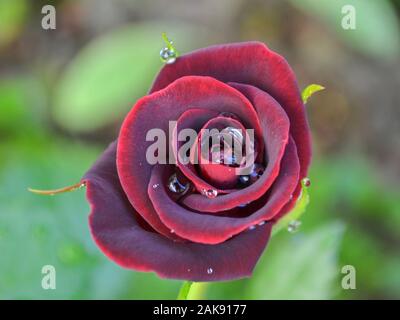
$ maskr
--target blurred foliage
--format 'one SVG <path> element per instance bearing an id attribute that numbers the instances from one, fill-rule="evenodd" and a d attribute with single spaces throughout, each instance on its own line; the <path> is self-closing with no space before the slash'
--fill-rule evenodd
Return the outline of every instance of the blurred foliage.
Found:
<path id="1" fill-rule="evenodd" d="M 27 193 L 27 187 L 50 189 L 72 184 L 78 181 L 105 147 L 102 130 L 111 126 L 116 128 L 133 103 L 147 92 L 156 73 L 161 66 L 158 54 L 163 45 L 160 34 L 166 30 L 181 53 L 202 45 L 207 41 L 202 31 L 188 22 L 141 20 L 127 24 L 118 24 L 106 33 L 93 34 L 80 45 L 68 43 L 68 36 L 81 30 L 77 19 L 69 22 L 75 29 L 52 34 L 51 41 L 58 35 L 67 44 L 65 48 L 74 52 L 72 60 L 65 61 L 65 68 L 55 69 L 59 77 L 47 78 L 46 67 L 36 61 L 47 62 L 43 51 L 31 52 L 43 58 L 29 60 L 13 53 L 22 36 L 29 38 L 32 34 L 24 27 L 32 23 L 30 2 L 21 0 L 5 1 L 0 2 L 0 49 L 7 53 L 0 76 L 0 252 L 0 298 L 79 299 L 109 298 L 160 299 L 175 299 L 182 282 L 161 279 L 150 273 L 138 273 L 120 268 L 104 256 L 92 241 L 87 222 L 89 209 L 83 190 L 49 197 Z M 310 202 L 298 232 L 293 234 L 284 230 L 272 238 L 251 279 L 197 285 L 203 297 L 220 299 L 335 298 L 400 298 L 400 236 L 400 193 L 397 186 L 389 187 L 378 173 L 379 167 L 367 161 L 364 155 L 341 152 L 322 154 L 316 153 L 311 171 Z M 330 1 L 292 0 L 293 5 L 327 25 L 359 52 L 377 57 L 392 57 L 398 54 L 400 37 L 395 12 L 387 1 L 345 1 L 357 6 L 357 30 L 345 32 L 340 26 L 342 0 Z M 357 290 L 342 290 L 341 285 L 341 266 L 354 264 L 357 274 Z M 55 265 L 57 274 L 57 290 L 43 290 L 41 268 L 48 264 Z M 74 12 L 83 13 L 76 1 L 58 1 Z M 285 41 L 284 36 L 276 32 L 276 40 Z M 81 133 L 91 133 L 90 142 Z M 336 125 L 325 121 L 323 125 Z M 59 64 L 49 61 L 52 66 Z"/>
<path id="2" fill-rule="evenodd" d="M 8 44 L 18 36 L 21 31 L 26 20 L 27 15 L 29 12 L 29 1 L 25 0 L 1 0 L 0 3 L 0 49 L 4 46 Z"/>
<path id="3" fill-rule="evenodd" d="M 179 50 L 187 51 L 193 44 L 192 32 L 188 26 L 175 26 L 157 25 L 157 23 L 147 23 L 127 26 L 97 38 L 79 52 L 78 56 L 74 58 L 63 75 L 56 89 L 56 99 L 54 107 L 54 115 L 59 124 L 70 131 L 83 132 L 91 132 L 123 118 L 136 100 L 143 96 L 144 92 L 148 91 L 160 65 L 159 56 L 160 46 L 162 46 L 161 31 L 166 27 L 169 31 L 171 37 L 179 39 Z"/>
<path id="4" fill-rule="evenodd" d="M 263 257 L 255 275 L 256 281 L 249 282 L 248 291 L 249 297 L 255 299 L 331 299 L 339 289 L 338 274 L 338 263 L 337 256 L 341 237 L 343 230 L 343 226 L 338 223 L 332 223 L 326 226 L 320 227 L 311 233 L 307 234 L 298 234 L 292 237 L 286 237 L 286 239 L 279 239 L 273 238 L 268 253 Z"/>
<path id="5" fill-rule="evenodd" d="M 390 1 L 384 0 L 375 1 L 367 0 L 336 0 L 332 1 L 310 0 L 290 0 L 293 5 L 299 8 L 308 14 L 311 14 L 324 22 L 353 48 L 363 53 L 371 55 L 378 58 L 394 58 L 399 56 L 400 52 L 400 27 L 394 10 Z M 342 19 L 345 15 L 342 11 L 342 7 L 350 5 L 355 9 L 356 27 L 353 31 L 342 28 Z"/>

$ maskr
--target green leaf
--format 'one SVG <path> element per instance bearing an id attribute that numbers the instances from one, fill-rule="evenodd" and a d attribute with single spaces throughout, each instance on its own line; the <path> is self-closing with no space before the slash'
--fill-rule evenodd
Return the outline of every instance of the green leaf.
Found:
<path id="1" fill-rule="evenodd" d="M 152 82 L 161 66 L 159 54 L 164 44 L 160 36 L 161 30 L 167 26 L 154 23 L 129 25 L 96 38 L 84 48 L 72 61 L 63 75 L 56 89 L 54 110 L 53 111 L 55 119 L 60 125 L 70 131 L 85 132 L 90 132 L 121 121 L 137 100 L 146 94 L 150 88 Z M 187 50 L 191 48 L 193 28 L 186 26 L 168 28 L 168 31 L 179 44 L 181 50 Z"/>
<path id="2" fill-rule="evenodd" d="M 177 300 L 187 300 L 188 295 L 191 287 L 193 283 L 194 282 L 186 281 L 182 284 L 182 287 L 181 287 L 177 297 Z"/>
<path id="3" fill-rule="evenodd" d="M 313 94 L 317 92 L 325 89 L 326 88 L 322 86 L 317 84 L 310 84 L 312 85 L 308 85 L 302 92 L 302 99 L 304 104 L 306 104 L 308 100 Z"/>
<path id="4" fill-rule="evenodd" d="M 308 234 L 298 234 L 294 235 L 287 233 L 278 238 L 281 241 L 271 241 L 269 247 L 259 263 L 247 288 L 250 299 L 332 299 L 339 289 L 340 281 L 337 279 L 340 274 L 340 269 L 338 265 L 338 254 L 339 246 L 344 229 L 341 223 L 335 222 L 319 228 Z"/>
<path id="5" fill-rule="evenodd" d="M 304 179 L 301 183 L 302 187 L 301 193 L 298 199 L 294 208 L 288 213 L 279 220 L 273 228 L 272 232 L 272 236 L 276 235 L 277 233 L 283 229 L 286 229 L 291 222 L 291 221 L 295 221 L 299 219 L 305 211 L 309 203 L 309 198 L 308 188 L 305 184 Z"/>

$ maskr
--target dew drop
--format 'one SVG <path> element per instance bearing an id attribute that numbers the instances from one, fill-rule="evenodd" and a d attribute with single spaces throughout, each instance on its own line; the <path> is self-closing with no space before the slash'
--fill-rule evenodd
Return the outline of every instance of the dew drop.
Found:
<path id="1" fill-rule="evenodd" d="M 188 183 L 184 184 L 180 182 L 175 172 L 169 179 L 168 182 L 168 187 L 171 192 L 178 194 L 183 194 L 187 192 L 189 188 L 190 184 Z"/>
<path id="2" fill-rule="evenodd" d="M 287 228 L 290 233 L 295 233 L 299 228 L 301 224 L 301 221 L 295 220 L 291 221 L 288 225 L 288 228 Z"/>
<path id="3" fill-rule="evenodd" d="M 259 179 L 264 172 L 265 169 L 263 165 L 259 164 L 254 164 L 251 172 L 249 176 L 250 176 L 250 182 L 253 183 Z"/>
<path id="4" fill-rule="evenodd" d="M 303 178 L 302 182 L 305 187 L 309 187 L 311 184 L 311 182 L 309 178 L 307 177 L 305 178 Z"/>
<path id="5" fill-rule="evenodd" d="M 157 184 L 153 184 L 152 188 L 155 189 L 159 187 L 159 186 L 158 182 Z"/>
<path id="6" fill-rule="evenodd" d="M 240 175 L 238 181 L 239 179 L 239 186 L 242 187 L 248 186 L 250 182 L 250 176 L 248 175 Z"/>
<path id="7" fill-rule="evenodd" d="M 248 203 L 244 203 L 237 206 L 239 208 L 243 208 L 247 206 L 250 202 L 246 202 Z"/>
<path id="8" fill-rule="evenodd" d="M 235 119 L 237 120 L 239 118 L 236 116 L 237 115 L 231 112 L 221 112 L 219 115 L 223 117 Z"/>
<path id="9" fill-rule="evenodd" d="M 252 230 L 253 230 L 257 227 L 254 225 L 251 226 L 247 229 Z"/>
<path id="10" fill-rule="evenodd" d="M 207 270 L 208 275 L 209 274 L 212 274 L 213 272 L 213 270 L 210 266 Z"/>
<path id="11" fill-rule="evenodd" d="M 262 221 L 257 225 L 262 226 L 265 224 L 265 221 Z"/>
<path id="12" fill-rule="evenodd" d="M 243 138 L 242 130 L 232 127 L 225 127 L 221 132 L 221 134 L 228 134 L 235 140 L 237 140 L 241 142 L 242 144 Z"/>
<path id="13" fill-rule="evenodd" d="M 165 47 L 160 51 L 160 57 L 163 62 L 167 64 L 171 64 L 175 62 L 177 57 L 175 50 Z"/>
<path id="14" fill-rule="evenodd" d="M 203 189 L 202 194 L 209 198 L 215 198 L 218 194 L 217 190 L 210 189 L 208 190 L 204 190 Z"/>

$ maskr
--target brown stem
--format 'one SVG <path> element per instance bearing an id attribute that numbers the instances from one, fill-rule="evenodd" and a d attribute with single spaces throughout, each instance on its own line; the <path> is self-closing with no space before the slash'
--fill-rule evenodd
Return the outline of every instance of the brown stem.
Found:
<path id="1" fill-rule="evenodd" d="M 73 185 L 57 189 L 51 190 L 40 190 L 36 189 L 28 188 L 28 192 L 29 191 L 36 194 L 45 195 L 53 195 L 61 193 L 69 192 L 74 191 L 81 188 L 85 186 L 85 183 L 83 182 L 79 182 Z"/>

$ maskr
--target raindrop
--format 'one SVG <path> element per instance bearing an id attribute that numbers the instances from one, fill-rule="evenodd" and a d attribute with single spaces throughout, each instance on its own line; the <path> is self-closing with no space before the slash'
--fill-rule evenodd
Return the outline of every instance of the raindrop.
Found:
<path id="1" fill-rule="evenodd" d="M 305 187 L 309 187 L 311 184 L 311 182 L 309 178 L 307 177 L 305 178 L 303 178 L 302 182 Z"/>
<path id="2" fill-rule="evenodd" d="M 290 233 L 295 233 L 299 228 L 301 224 L 301 221 L 295 220 L 291 221 L 288 225 L 288 228 L 287 228 Z"/>
<path id="3" fill-rule="evenodd" d="M 253 183 L 259 179 L 264 172 L 265 168 L 260 164 L 254 164 L 252 170 L 250 174 L 250 182 Z"/>
<path id="4" fill-rule="evenodd" d="M 175 231 L 176 230 L 172 229 L 171 228 L 170 233 L 175 233 Z"/>
<path id="5" fill-rule="evenodd" d="M 265 224 L 265 221 L 262 221 L 257 225 L 262 226 Z"/>
<path id="6" fill-rule="evenodd" d="M 250 176 L 248 175 L 240 175 L 238 181 L 239 179 L 239 183 L 240 187 L 244 187 L 248 185 L 249 185 L 250 181 Z"/>
<path id="7" fill-rule="evenodd" d="M 159 187 L 159 186 L 158 182 L 157 184 L 153 184 L 152 188 L 155 189 Z"/>
<path id="8" fill-rule="evenodd" d="M 251 226 L 247 229 L 252 230 L 253 230 L 257 227 L 254 225 Z"/>
<path id="9" fill-rule="evenodd" d="M 203 189 L 202 194 L 209 198 L 215 198 L 218 194 L 217 190 L 210 189 L 208 190 L 204 190 Z"/>
<path id="10" fill-rule="evenodd" d="M 238 118 L 234 113 L 230 112 L 221 112 L 219 115 L 223 117 L 235 119 L 239 119 Z"/>
<path id="11" fill-rule="evenodd" d="M 210 266 L 207 270 L 208 275 L 209 274 L 212 274 L 213 272 L 213 270 Z"/>
<path id="12" fill-rule="evenodd" d="M 160 50 L 160 57 L 161 61 L 167 64 L 171 64 L 175 62 L 179 54 L 175 47 L 174 47 L 173 43 L 167 36 L 165 32 L 162 35 L 163 40 L 167 46 Z"/>
<path id="13" fill-rule="evenodd" d="M 189 188 L 189 183 L 184 184 L 179 181 L 177 176 L 175 172 L 169 179 L 168 182 L 168 187 L 171 192 L 178 194 L 183 194 L 187 192 Z"/>
<path id="14" fill-rule="evenodd" d="M 243 138 L 242 130 L 232 127 L 226 127 L 220 132 L 223 134 L 227 134 L 231 135 L 233 139 L 240 141 L 242 144 Z"/>
<path id="15" fill-rule="evenodd" d="M 166 47 L 162 49 L 161 49 L 160 53 L 160 57 L 163 62 L 167 64 L 171 64 L 175 62 L 177 57 L 175 50 Z"/>
<path id="16" fill-rule="evenodd" d="M 248 203 L 244 203 L 237 206 L 237 207 L 242 208 L 246 207 L 250 202 L 246 202 Z"/>

